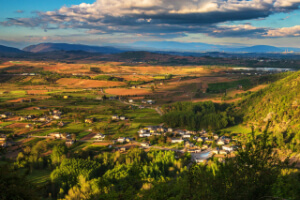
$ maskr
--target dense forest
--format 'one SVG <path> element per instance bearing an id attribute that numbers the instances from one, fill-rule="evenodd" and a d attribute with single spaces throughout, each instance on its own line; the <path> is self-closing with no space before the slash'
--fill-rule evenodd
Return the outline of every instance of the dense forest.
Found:
<path id="1" fill-rule="evenodd" d="M 166 105 L 162 108 L 165 114 L 163 116 L 163 120 L 168 126 L 173 127 L 177 127 L 186 128 L 190 130 L 202 130 L 200 129 L 216 130 L 225 127 L 229 125 L 233 125 L 235 122 L 235 118 L 231 111 L 231 107 L 226 104 L 215 104 L 211 102 L 201 102 L 197 103 L 185 102 L 177 102 L 170 105 Z"/>

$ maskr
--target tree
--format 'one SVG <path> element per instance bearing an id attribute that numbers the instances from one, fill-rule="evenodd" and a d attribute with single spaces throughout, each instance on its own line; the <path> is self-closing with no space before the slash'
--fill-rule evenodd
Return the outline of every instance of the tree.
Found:
<path id="1" fill-rule="evenodd" d="M 67 151 L 67 147 L 66 147 L 65 143 L 61 143 L 59 144 L 55 146 L 54 146 L 51 156 L 52 164 L 56 165 L 61 163 L 62 161 L 66 156 Z"/>

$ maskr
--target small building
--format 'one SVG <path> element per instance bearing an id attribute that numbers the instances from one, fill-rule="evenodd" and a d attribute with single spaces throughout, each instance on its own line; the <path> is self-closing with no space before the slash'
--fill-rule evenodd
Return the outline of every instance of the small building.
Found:
<path id="1" fill-rule="evenodd" d="M 190 138 L 192 136 L 189 134 L 185 134 L 181 137 L 186 138 Z"/>
<path id="2" fill-rule="evenodd" d="M 231 152 L 235 150 L 237 148 L 235 146 L 231 146 L 225 145 L 226 146 L 222 146 L 222 149 L 226 151 Z"/>
<path id="3" fill-rule="evenodd" d="M 90 124 L 94 122 L 94 120 L 92 119 L 85 119 L 85 123 L 90 123 Z"/>
<path id="4" fill-rule="evenodd" d="M 125 141 L 129 143 L 130 142 L 134 140 L 133 138 L 126 137 Z"/>
<path id="5" fill-rule="evenodd" d="M 120 119 L 118 115 L 113 115 L 112 118 L 112 120 L 119 120 Z"/>
<path id="6" fill-rule="evenodd" d="M 225 141 L 221 139 L 220 138 L 217 142 L 217 146 L 218 145 L 220 146 L 225 145 Z"/>
<path id="7" fill-rule="evenodd" d="M 197 138 L 196 141 L 199 142 L 203 142 L 206 141 L 202 138 L 204 137 L 195 137 Z"/>
<path id="8" fill-rule="evenodd" d="M 104 140 L 105 139 L 105 135 L 100 133 L 97 133 L 93 138 L 97 140 Z"/>
<path id="9" fill-rule="evenodd" d="M 155 102 L 154 100 L 153 100 L 147 100 L 147 103 L 151 105 L 156 103 Z"/>
<path id="10" fill-rule="evenodd" d="M 174 132 L 173 131 L 173 128 L 168 128 L 167 132 L 168 131 L 170 133 Z"/>
<path id="11" fill-rule="evenodd" d="M 118 143 L 125 143 L 126 142 L 126 138 L 124 137 L 119 137 L 117 140 Z"/>
<path id="12" fill-rule="evenodd" d="M 6 141 L 7 137 L 5 134 L 0 134 L 0 141 Z"/>
<path id="13" fill-rule="evenodd" d="M 141 129 L 137 132 L 141 134 L 149 132 L 145 129 Z"/>
<path id="14" fill-rule="evenodd" d="M 53 115 L 53 119 L 58 120 L 62 118 L 58 115 Z"/>
<path id="15" fill-rule="evenodd" d="M 44 122 L 50 120 L 46 117 L 41 117 L 40 116 L 39 121 Z"/>
<path id="16" fill-rule="evenodd" d="M 219 138 L 219 136 L 215 134 L 214 133 L 213 138 L 216 140 L 220 139 Z"/>
<path id="17" fill-rule="evenodd" d="M 130 103 L 134 103 L 134 100 L 133 99 L 129 99 L 128 103 L 129 102 Z"/>
<path id="18" fill-rule="evenodd" d="M 120 120 L 124 120 L 122 121 L 126 120 L 126 117 L 125 116 L 120 116 Z"/>
<path id="19" fill-rule="evenodd" d="M 219 149 L 214 149 L 210 152 L 213 154 L 219 154 Z"/>
<path id="20" fill-rule="evenodd" d="M 58 110 L 54 110 L 51 112 L 55 115 L 61 115 L 62 113 L 62 112 Z"/>
<path id="21" fill-rule="evenodd" d="M 152 134 L 148 132 L 144 133 L 139 133 L 139 137 L 150 137 Z"/>
<path id="22" fill-rule="evenodd" d="M 181 143 L 185 141 L 181 138 L 172 138 L 171 141 L 171 143 Z"/>
<path id="23" fill-rule="evenodd" d="M 150 144 L 145 142 L 140 144 L 142 145 L 140 146 L 147 148 L 151 147 L 150 146 Z"/>
<path id="24" fill-rule="evenodd" d="M 20 118 L 19 116 L 19 121 L 24 121 L 28 120 L 28 117 L 24 116 L 24 118 L 22 115 Z"/>
<path id="25" fill-rule="evenodd" d="M 121 147 L 120 146 L 119 151 L 124 152 L 128 149 L 125 147 Z"/>
<path id="26" fill-rule="evenodd" d="M 227 155 L 227 151 L 223 150 L 221 150 L 220 149 L 219 154 L 223 155 Z"/>
<path id="27" fill-rule="evenodd" d="M 34 126 L 31 124 L 26 124 L 25 128 L 32 128 Z"/>

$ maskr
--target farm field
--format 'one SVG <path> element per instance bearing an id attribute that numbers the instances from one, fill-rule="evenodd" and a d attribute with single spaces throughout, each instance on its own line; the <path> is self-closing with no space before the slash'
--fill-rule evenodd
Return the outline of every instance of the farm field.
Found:
<path id="1" fill-rule="evenodd" d="M 98 157 L 103 160 L 111 158 L 101 158 L 109 154 L 124 156 L 130 151 L 143 147 L 146 154 L 158 151 L 176 152 L 176 156 L 185 156 L 188 149 L 184 144 L 172 143 L 173 137 L 179 138 L 177 133 L 156 133 L 150 137 L 141 137 L 138 132 L 149 127 L 171 127 L 165 118 L 167 114 L 165 108 L 174 109 L 179 101 L 183 105 L 187 105 L 183 112 L 191 108 L 188 103 L 204 106 L 208 105 L 220 110 L 222 106 L 229 107 L 251 94 L 267 87 L 269 83 L 260 81 L 259 77 L 246 75 L 239 73 L 227 73 L 230 69 L 225 67 L 205 66 L 153 66 L 146 64 L 127 65 L 129 63 L 112 62 L 78 63 L 40 62 L 19 61 L 0 63 L 0 70 L 5 73 L 0 74 L 0 132 L 3 139 L 0 144 L 5 146 L 2 165 L 11 162 L 18 166 L 20 175 L 25 174 L 29 182 L 44 187 L 51 182 L 55 170 L 64 159 L 68 160 Z M 215 133 L 221 136 L 234 138 L 247 135 L 252 130 L 248 127 L 243 125 L 229 124 L 234 118 L 227 117 L 223 128 L 219 128 Z M 196 141 L 191 137 L 191 146 L 199 150 L 204 144 L 215 149 L 216 143 L 209 141 L 205 143 Z M 229 115 L 226 110 L 222 110 L 222 114 L 212 113 L 222 117 Z M 187 131 L 187 127 L 178 123 L 177 128 Z M 68 152 L 60 158 L 55 158 L 61 152 Z M 225 155 L 218 155 L 214 158 L 222 159 Z M 214 129 L 209 127 L 209 134 L 213 133 Z M 180 122 L 188 123 L 187 117 Z M 175 117 L 170 119 L 171 123 L 176 121 Z M 215 103 L 222 105 L 218 109 Z M 199 129 L 195 135 L 200 136 Z M 191 128 L 196 124 L 190 124 Z M 57 146 L 64 149 L 56 149 Z M 234 140 L 231 144 L 236 144 Z"/>

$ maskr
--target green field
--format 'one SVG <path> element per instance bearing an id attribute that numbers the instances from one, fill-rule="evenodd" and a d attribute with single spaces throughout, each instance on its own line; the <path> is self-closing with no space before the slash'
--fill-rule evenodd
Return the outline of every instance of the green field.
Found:
<path id="1" fill-rule="evenodd" d="M 216 93 L 225 92 L 227 89 L 236 88 L 237 90 L 238 86 L 242 86 L 242 89 L 245 90 L 250 89 L 253 85 L 250 79 L 244 79 L 240 80 L 231 82 L 213 83 L 208 84 L 208 89 L 207 89 L 209 93 Z"/>

